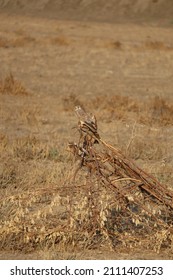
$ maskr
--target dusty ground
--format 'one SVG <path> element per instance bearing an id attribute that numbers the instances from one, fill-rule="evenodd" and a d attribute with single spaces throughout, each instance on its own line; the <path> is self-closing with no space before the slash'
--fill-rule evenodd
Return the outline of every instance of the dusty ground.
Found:
<path id="1" fill-rule="evenodd" d="M 119 23 L 107 23 L 72 21 L 16 15 L 1 13 L 0 18 L 0 124 L 0 143 L 1 159 L 0 168 L 1 220 L 1 235 L 7 225 L 6 237 L 1 237 L 1 259 L 39 258 L 52 259 L 118 259 L 152 258 L 171 259 L 173 255 L 171 248 L 163 248 L 158 254 L 149 250 L 142 253 L 139 248 L 126 253 L 125 249 L 119 249 L 114 252 L 100 248 L 83 251 L 65 248 L 61 251 L 55 247 L 53 251 L 41 245 L 35 249 L 16 245 L 13 234 L 13 219 L 28 215 L 23 206 L 27 205 L 27 211 L 32 211 L 28 201 L 33 202 L 35 214 L 47 207 L 56 196 L 71 165 L 71 160 L 66 150 L 68 142 L 76 137 L 75 131 L 76 119 L 73 111 L 75 105 L 82 105 L 97 116 L 99 129 L 103 139 L 123 150 L 125 154 L 135 160 L 137 164 L 156 177 L 160 181 L 172 188 L 173 177 L 172 173 L 173 161 L 173 65 L 173 38 L 172 25 L 160 26 L 151 24 Z M 33 201 L 32 194 L 40 199 L 37 204 Z M 18 228 L 16 219 L 15 230 Z"/>

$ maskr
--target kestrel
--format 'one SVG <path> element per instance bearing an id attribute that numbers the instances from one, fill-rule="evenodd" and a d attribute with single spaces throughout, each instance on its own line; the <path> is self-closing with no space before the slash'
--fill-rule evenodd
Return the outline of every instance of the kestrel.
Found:
<path id="1" fill-rule="evenodd" d="M 95 116 L 91 114 L 86 113 L 80 106 L 76 106 L 75 109 L 75 111 L 79 119 L 79 125 L 82 131 L 86 132 L 88 131 L 93 133 L 95 137 L 100 138 L 97 132 L 97 122 Z"/>

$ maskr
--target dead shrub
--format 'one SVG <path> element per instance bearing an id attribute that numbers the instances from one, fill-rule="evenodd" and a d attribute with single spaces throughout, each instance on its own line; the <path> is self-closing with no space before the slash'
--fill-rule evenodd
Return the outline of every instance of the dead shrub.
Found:
<path id="1" fill-rule="evenodd" d="M 80 132 L 80 137 L 78 142 L 69 142 L 69 151 L 74 154 L 74 158 L 76 162 L 76 167 L 73 172 L 71 179 L 70 189 L 73 190 L 73 195 L 70 199 L 69 203 L 71 212 L 69 210 L 70 218 L 70 227 L 74 233 L 74 242 L 77 242 L 76 235 L 78 232 L 80 240 L 89 246 L 97 246 L 106 242 L 110 247 L 115 248 L 119 244 L 126 247 L 133 248 L 137 246 L 141 247 L 150 248 L 158 252 L 166 243 L 169 248 L 173 245 L 169 237 L 172 236 L 172 225 L 173 205 L 172 207 L 173 192 L 167 187 L 160 184 L 157 179 L 140 168 L 120 151 L 102 140 L 97 131 L 97 125 L 96 118 L 92 115 L 85 112 L 82 108 L 78 106 L 76 112 L 79 119 L 78 128 Z M 82 171 L 87 173 L 85 179 L 83 174 L 83 181 L 81 175 Z M 153 235 L 157 241 L 153 244 Z M 82 196 L 82 201 L 79 200 Z"/>
<path id="2" fill-rule="evenodd" d="M 0 169 L 0 188 L 4 189 L 5 188 L 14 186 L 13 187 L 15 188 L 17 184 L 17 174 L 16 167 L 14 163 L 10 162 L 9 163 L 8 161 L 3 164 L 1 162 Z"/>
<path id="3" fill-rule="evenodd" d="M 16 80 L 12 74 L 11 73 L 2 80 L 0 80 L 0 94 L 19 95 L 25 95 L 25 96 L 29 94 L 29 93 L 25 88 L 20 81 Z"/>
<path id="4" fill-rule="evenodd" d="M 165 43 L 160 41 L 147 41 L 145 44 L 145 48 L 151 50 L 162 50 L 160 51 L 164 50 L 162 51 L 168 50 L 172 50 L 173 48 L 169 46 L 165 45 Z"/>
<path id="5" fill-rule="evenodd" d="M 3 37 L 0 37 L 0 48 L 7 48 L 9 45 L 9 43 L 7 39 Z"/>
<path id="6" fill-rule="evenodd" d="M 67 46 L 70 44 L 69 39 L 67 39 L 67 38 L 63 36 L 58 36 L 60 37 L 55 37 L 51 39 L 51 43 L 52 45 Z"/>
<path id="7" fill-rule="evenodd" d="M 118 41 L 112 41 L 108 42 L 104 42 L 103 44 L 103 47 L 108 48 L 110 48 L 116 50 L 122 50 L 122 43 Z"/>
<path id="8" fill-rule="evenodd" d="M 48 143 L 31 136 L 23 137 L 10 141 L 2 134 L 1 156 L 0 177 L 2 188 L 0 188 L 1 195 L 0 204 L 0 249 L 21 250 L 25 252 L 34 251 L 39 248 L 52 248 L 56 250 L 66 251 L 70 249 L 77 250 L 104 248 L 111 250 L 137 248 L 154 250 L 158 252 L 163 248 L 171 251 L 172 241 L 172 234 L 171 230 L 172 224 L 172 189 L 161 185 L 156 179 L 139 168 L 118 149 L 108 144 L 101 138 L 97 129 L 97 123 L 93 114 L 81 113 L 78 123 L 79 137 L 76 142 L 70 142 L 68 148 L 71 153 L 71 159 L 63 154 L 62 150 L 53 143 Z M 151 148 L 151 154 L 144 150 L 145 146 L 141 139 L 131 144 L 129 152 L 136 157 L 150 158 L 154 152 L 154 142 L 146 143 L 146 150 Z M 134 112 L 138 110 L 132 99 L 116 98 L 124 113 L 126 104 Z M 106 100 L 102 103 L 103 97 L 93 98 L 95 102 L 91 107 L 99 103 L 106 113 L 110 107 L 118 106 Z M 74 104 L 78 105 L 83 100 L 73 96 L 65 101 L 64 105 L 70 110 Z M 155 157 L 161 158 L 165 149 L 156 152 Z M 15 161 L 7 163 L 7 157 Z M 88 104 L 92 104 L 92 99 Z M 13 190 L 16 185 L 17 189 Z"/>
<path id="9" fill-rule="evenodd" d="M 155 123 L 159 123 L 163 125 L 173 125 L 173 103 L 171 102 L 168 103 L 165 99 L 162 98 L 157 96 L 157 97 L 154 98 L 150 104 L 151 116 L 154 124 Z"/>
<path id="10" fill-rule="evenodd" d="M 19 36 L 15 38 L 11 38 L 1 37 L 0 40 L 0 47 L 3 48 L 12 48 L 23 47 L 29 43 L 35 42 L 35 39 L 33 37 L 27 36 Z"/>

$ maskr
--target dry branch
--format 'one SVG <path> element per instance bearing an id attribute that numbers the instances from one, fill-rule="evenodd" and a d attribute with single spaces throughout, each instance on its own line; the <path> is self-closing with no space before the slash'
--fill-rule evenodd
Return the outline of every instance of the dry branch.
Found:
<path id="1" fill-rule="evenodd" d="M 74 109 L 79 120 L 78 123 L 79 138 L 78 143 L 69 142 L 69 149 L 74 155 L 78 165 L 73 175 L 74 187 L 78 176 L 82 171 L 87 170 L 86 181 L 84 187 L 81 183 L 81 188 L 89 188 L 90 196 L 92 196 L 93 203 L 92 208 L 95 209 L 95 213 L 91 213 L 90 218 L 94 219 L 95 214 L 96 228 L 100 228 L 100 232 L 106 232 L 108 237 L 113 241 L 112 235 L 120 240 L 124 239 L 124 234 L 129 236 L 129 238 L 140 236 L 140 238 L 145 236 L 151 234 L 151 238 L 161 232 L 166 231 L 169 240 L 173 224 L 173 192 L 157 181 L 157 179 L 140 168 L 130 159 L 128 158 L 119 150 L 105 142 L 100 136 L 97 130 L 97 122 L 95 116 L 87 113 L 79 106 Z M 104 221 L 99 220 L 103 202 L 105 197 L 100 195 L 103 192 L 109 194 L 109 198 L 103 211 L 105 216 Z M 99 195 L 102 200 L 96 202 L 95 195 L 99 198 Z M 116 229 L 118 233 L 117 237 Z M 165 234 L 163 239 L 165 240 Z"/>

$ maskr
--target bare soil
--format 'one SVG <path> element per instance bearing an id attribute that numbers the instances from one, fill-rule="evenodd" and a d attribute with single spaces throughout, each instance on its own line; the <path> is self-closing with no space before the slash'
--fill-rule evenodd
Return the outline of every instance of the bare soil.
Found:
<path id="1" fill-rule="evenodd" d="M 95 18 L 82 20 L 82 14 L 78 13 L 77 20 L 72 16 L 61 18 L 50 14 L 46 16 L 45 8 L 41 13 L 24 7 L 22 16 L 19 6 L 9 6 L 10 1 L 1 1 L 0 26 L 0 163 L 0 190 L 1 198 L 0 202 L 1 238 L 0 259 L 173 259 L 173 249 L 162 246 L 160 252 L 155 252 L 149 248 L 145 250 L 139 247 L 129 250 L 119 247 L 113 251 L 101 247 L 85 248 L 59 247 L 55 244 L 51 247 L 41 243 L 37 246 L 33 247 L 26 242 L 21 241 L 27 230 L 25 220 L 33 212 L 33 220 L 29 222 L 28 227 L 32 229 L 28 238 L 32 238 L 35 220 L 39 222 L 39 216 L 49 219 L 50 211 L 49 206 L 53 205 L 54 222 L 56 225 L 56 213 L 64 213 L 64 205 L 55 204 L 55 198 L 59 199 L 63 181 L 68 175 L 72 162 L 67 150 L 67 143 L 76 138 L 74 107 L 81 104 L 86 110 L 95 114 L 98 121 L 99 132 L 103 139 L 120 149 L 146 171 L 152 174 L 162 183 L 172 189 L 173 179 L 173 91 L 173 39 L 172 24 L 170 16 L 165 20 L 161 5 L 160 11 L 160 22 L 156 13 L 152 21 L 152 10 L 149 18 L 143 13 L 143 22 L 139 21 L 137 17 L 130 20 L 120 13 L 118 22 Z M 18 232 L 22 235 L 17 245 L 14 237 Z M 52 223 L 46 227 L 51 230 Z M 45 230 L 40 226 L 40 232 Z"/>

